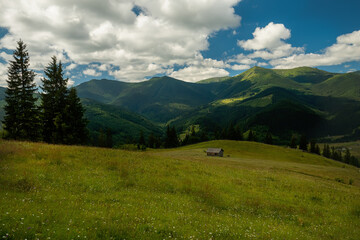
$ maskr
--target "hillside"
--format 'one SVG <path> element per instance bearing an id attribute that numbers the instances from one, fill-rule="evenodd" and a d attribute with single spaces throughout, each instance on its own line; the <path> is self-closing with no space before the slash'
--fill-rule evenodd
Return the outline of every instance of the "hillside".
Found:
<path id="1" fill-rule="evenodd" d="M 304 83 L 315 84 L 320 83 L 328 79 L 337 75 L 338 74 L 331 73 L 321 70 L 315 68 L 305 67 L 297 67 L 299 68 L 289 69 L 278 69 L 272 70 L 281 76 L 289 78 L 299 83 Z"/>
<path id="2" fill-rule="evenodd" d="M 256 143 L 225 141 L 208 142 L 177 149 L 135 152 L 84 147 L 47 145 L 38 143 L 12 142 L 0 141 L 0 166 L 2 170 L 0 176 L 0 227 L 0 235 L 10 239 L 79 239 L 162 239 L 166 238 L 191 239 L 358 239 L 360 235 L 360 177 L 357 169 L 322 157 L 290 149 Z M 209 157 L 205 156 L 204 150 L 209 147 L 222 147 L 225 151 L 225 158 Z"/>
<path id="3" fill-rule="evenodd" d="M 358 100 L 360 100 L 360 72 L 356 72 L 350 73 L 345 74 L 337 75 L 313 87 L 313 91 L 319 95 L 326 96 L 332 96 L 337 97 L 348 98 Z"/>
<path id="4" fill-rule="evenodd" d="M 213 100 L 214 96 L 207 85 L 188 83 L 168 77 L 154 78 L 146 82 L 134 83 L 126 83 L 115 81 L 99 80 L 94 80 L 81 84 L 77 86 L 78 94 L 81 98 L 87 98 L 111 105 L 122 107 L 142 115 L 154 121 L 163 123 L 175 118 L 180 114 L 186 111 L 191 110 L 195 107 L 209 102 Z"/>
<path id="5" fill-rule="evenodd" d="M 162 128 L 145 118 L 137 114 L 118 107 L 103 104 L 87 99 L 83 99 L 82 103 L 85 109 L 85 114 L 86 118 L 90 120 L 88 124 L 88 127 L 90 131 L 90 136 L 92 143 L 96 145 L 100 131 L 104 132 L 108 129 L 110 129 L 112 133 L 113 141 L 116 144 L 130 142 L 138 140 L 141 132 L 142 132 L 147 136 L 152 133 L 158 136 L 162 136 L 163 132 Z"/>

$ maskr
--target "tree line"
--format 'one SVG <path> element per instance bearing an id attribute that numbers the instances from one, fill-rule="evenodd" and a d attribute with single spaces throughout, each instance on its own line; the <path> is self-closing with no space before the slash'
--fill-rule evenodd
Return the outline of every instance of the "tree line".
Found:
<path id="1" fill-rule="evenodd" d="M 34 80 L 35 76 L 35 72 L 29 69 L 30 63 L 30 58 L 24 42 L 20 39 L 13 54 L 13 59 L 9 63 L 7 84 L 5 100 L 5 115 L 3 123 L 5 132 L 5 138 L 17 140 L 44 141 L 48 143 L 71 144 L 85 144 L 88 138 L 87 121 L 84 116 L 84 109 L 78 96 L 75 88 L 67 88 L 68 79 L 64 77 L 62 65 L 61 61 L 57 61 L 56 56 L 52 57 L 50 62 L 44 70 L 45 77 L 41 79 L 42 84 L 40 95 L 40 99 L 38 99 L 38 90 Z"/>

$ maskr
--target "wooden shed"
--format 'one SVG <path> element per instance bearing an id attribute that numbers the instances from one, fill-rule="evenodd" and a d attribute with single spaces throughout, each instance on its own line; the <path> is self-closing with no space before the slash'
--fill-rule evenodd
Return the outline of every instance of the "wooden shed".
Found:
<path id="1" fill-rule="evenodd" d="M 216 156 L 223 157 L 224 150 L 221 148 L 208 148 L 206 152 L 207 154 L 207 156 Z"/>

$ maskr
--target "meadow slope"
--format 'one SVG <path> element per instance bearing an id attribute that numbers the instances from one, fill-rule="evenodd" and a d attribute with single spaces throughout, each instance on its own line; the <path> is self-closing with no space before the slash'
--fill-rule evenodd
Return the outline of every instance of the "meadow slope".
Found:
<path id="1" fill-rule="evenodd" d="M 314 155 L 291 149 L 257 143 L 226 141 L 213 141 L 170 150 L 149 150 L 145 152 L 136 152 L 86 147 L 60 146 L 37 143 L 0 141 L 0 237 L 6 239 L 204 239 L 360 239 L 360 176 L 359 169 Z M 208 147 L 222 147 L 225 151 L 225 158 L 205 156 L 204 150 Z"/>

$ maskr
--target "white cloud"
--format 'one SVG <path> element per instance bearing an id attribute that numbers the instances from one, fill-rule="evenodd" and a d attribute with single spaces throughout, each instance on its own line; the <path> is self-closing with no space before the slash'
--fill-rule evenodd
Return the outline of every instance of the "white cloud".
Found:
<path id="1" fill-rule="evenodd" d="M 7 77 L 7 64 L 4 64 L 0 62 L 0 86 L 5 87 L 7 86 L 7 81 L 6 83 Z"/>
<path id="2" fill-rule="evenodd" d="M 91 69 L 87 69 L 83 71 L 83 74 L 90 76 L 99 76 L 102 74 L 95 71 L 97 70 Z"/>
<path id="3" fill-rule="evenodd" d="M 220 77 L 229 76 L 229 72 L 223 69 L 219 68 L 209 67 L 190 66 L 176 71 L 175 71 L 170 75 L 171 77 L 185 81 L 192 82 L 196 82 L 201 80 L 210 78 L 215 77 Z"/>
<path id="4" fill-rule="evenodd" d="M 270 61 L 271 66 L 272 64 L 276 68 L 292 68 L 302 66 L 308 66 L 312 67 L 319 66 L 327 66 L 336 65 L 348 62 L 360 60 L 360 31 L 355 31 L 348 34 L 342 35 L 337 38 L 337 42 L 331 46 L 326 48 L 322 53 L 316 54 L 318 53 L 299 54 L 284 58 L 274 60 Z"/>
<path id="5" fill-rule="evenodd" d="M 74 85 L 75 81 L 74 81 L 70 78 L 69 78 L 67 83 L 67 87 L 72 87 Z"/>
<path id="6" fill-rule="evenodd" d="M 299 48 L 293 47 L 289 44 L 285 43 L 284 40 L 290 39 L 291 34 L 290 30 L 286 28 L 283 24 L 277 24 L 270 22 L 267 26 L 263 28 L 257 27 L 253 34 L 254 38 L 244 41 L 238 41 L 238 45 L 246 50 L 251 51 L 255 51 L 247 57 L 252 58 L 261 58 L 265 60 L 277 59 L 282 57 L 286 57 L 291 55 L 295 53 L 303 52 L 303 48 Z"/>
<path id="7" fill-rule="evenodd" d="M 234 70 L 244 70 L 252 68 L 248 65 L 236 65 L 238 64 L 231 66 L 231 69 Z"/>
<path id="8" fill-rule="evenodd" d="M 31 67 L 40 71 L 49 63 L 51 55 L 56 55 L 61 62 L 83 65 L 95 62 L 101 63 L 101 71 L 106 71 L 126 81 L 139 81 L 150 75 L 165 72 L 176 64 L 181 65 L 187 64 L 195 59 L 201 51 L 208 49 L 208 36 L 221 29 L 235 28 L 240 25 L 241 18 L 235 12 L 233 6 L 242 0 L 203 0 L 199 1 L 179 0 L 175 1 L 153 0 L 124 0 L 120 1 L 106 0 L 100 2 L 96 0 L 78 1 L 34 0 L 30 1 L 20 0 L 0 0 L 0 26 L 8 28 L 9 34 L 0 40 L 0 48 L 14 49 L 17 40 L 21 38 L 27 43 L 31 59 Z M 144 10 L 138 16 L 132 10 L 135 5 Z M 104 68 L 103 63 L 113 68 Z"/>
<path id="9" fill-rule="evenodd" d="M 78 65 L 74 63 L 72 63 L 65 68 L 67 69 L 65 70 L 70 71 L 76 68 Z"/>

